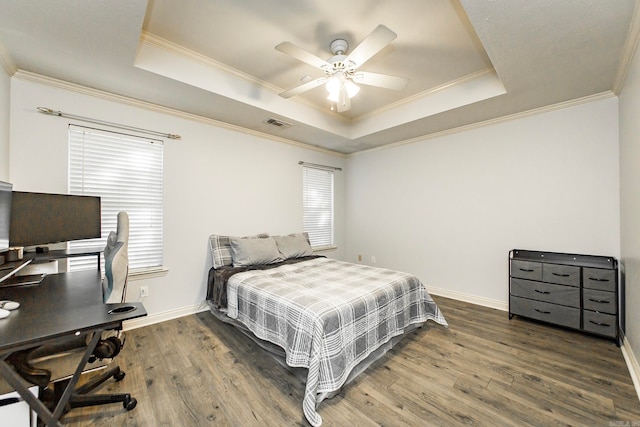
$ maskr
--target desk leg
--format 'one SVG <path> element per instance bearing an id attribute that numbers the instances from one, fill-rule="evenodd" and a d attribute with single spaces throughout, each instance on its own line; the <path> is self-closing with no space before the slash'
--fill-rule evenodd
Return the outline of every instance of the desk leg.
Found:
<path id="1" fill-rule="evenodd" d="M 51 413 L 47 407 L 29 391 L 30 384 L 23 379 L 5 360 L 11 353 L 4 354 L 0 355 L 0 373 L 6 380 L 10 384 L 49 427 L 61 427 L 59 421 L 80 377 L 102 334 L 103 330 L 98 330 L 93 333 L 93 337 L 75 371 L 53 413 Z"/>
<path id="2" fill-rule="evenodd" d="M 92 339 L 86 350 L 84 355 L 77 368 L 73 376 L 70 380 L 60 400 L 53 413 L 53 419 L 58 420 L 62 415 L 66 406 L 85 367 L 100 339 L 103 331 L 100 330 L 93 333 Z"/>
<path id="3" fill-rule="evenodd" d="M 58 420 L 53 418 L 51 413 L 45 405 L 29 391 L 29 387 L 33 386 L 26 381 L 4 360 L 10 353 L 3 356 L 0 361 L 0 372 L 5 379 L 19 394 L 29 405 L 48 426 L 60 426 Z"/>

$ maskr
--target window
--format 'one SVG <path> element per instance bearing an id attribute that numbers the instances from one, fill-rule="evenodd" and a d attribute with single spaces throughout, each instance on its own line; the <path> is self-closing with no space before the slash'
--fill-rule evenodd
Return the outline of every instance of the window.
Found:
<path id="1" fill-rule="evenodd" d="M 74 248 L 105 245 L 108 234 L 117 229 L 117 212 L 126 211 L 129 217 L 130 229 L 128 250 L 130 270 L 154 269 L 162 266 L 163 260 L 163 147 L 162 141 L 72 125 L 69 128 L 69 193 L 76 195 L 92 195 L 101 197 L 102 238 L 72 242 L 69 245 Z M 95 257 L 85 259 L 69 258 L 69 270 L 95 267 Z"/>
<path id="2" fill-rule="evenodd" d="M 303 166 L 303 228 L 309 235 L 311 246 L 316 247 L 328 247 L 334 245 L 334 171 L 315 167 Z"/>

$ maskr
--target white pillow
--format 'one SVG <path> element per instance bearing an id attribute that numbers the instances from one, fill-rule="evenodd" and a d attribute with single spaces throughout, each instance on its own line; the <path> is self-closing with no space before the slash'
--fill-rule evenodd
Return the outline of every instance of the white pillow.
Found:
<path id="1" fill-rule="evenodd" d="M 233 261 L 233 266 L 236 267 L 265 264 L 269 264 L 284 261 L 276 245 L 276 241 L 272 238 L 250 239 L 231 237 L 230 241 Z"/>
<path id="2" fill-rule="evenodd" d="M 313 255 L 313 251 L 309 243 L 305 234 L 294 234 L 296 235 L 280 236 L 274 236 L 273 238 L 281 255 L 284 259 L 295 258 Z"/>

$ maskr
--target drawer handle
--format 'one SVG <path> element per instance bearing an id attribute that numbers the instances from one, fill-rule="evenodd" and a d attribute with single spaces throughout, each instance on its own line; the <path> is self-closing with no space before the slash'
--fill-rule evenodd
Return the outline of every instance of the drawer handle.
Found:
<path id="1" fill-rule="evenodd" d="M 534 310 L 540 313 L 545 314 L 551 314 L 551 312 L 549 311 L 540 310 L 536 308 L 534 308 Z"/>
<path id="2" fill-rule="evenodd" d="M 599 278 L 589 277 L 588 279 L 593 281 L 602 282 L 608 282 L 609 280 L 610 279 L 603 278 Z"/>
<path id="3" fill-rule="evenodd" d="M 562 274 L 553 272 L 552 274 L 555 276 L 562 277 L 570 277 L 570 274 Z"/>
<path id="4" fill-rule="evenodd" d="M 536 292 L 542 294 L 550 294 L 550 292 L 548 291 L 542 291 L 535 289 L 533 290 Z"/>
<path id="5" fill-rule="evenodd" d="M 611 325 L 606 323 L 602 323 L 596 322 L 592 320 L 589 320 L 589 322 L 595 325 L 600 326 L 606 327 L 610 327 Z"/>
<path id="6" fill-rule="evenodd" d="M 527 269 L 519 268 L 520 271 L 527 272 L 534 272 L 534 269 Z"/>
<path id="7" fill-rule="evenodd" d="M 607 300 L 599 300 L 591 298 L 589 298 L 589 301 L 597 303 L 609 303 L 609 301 Z"/>

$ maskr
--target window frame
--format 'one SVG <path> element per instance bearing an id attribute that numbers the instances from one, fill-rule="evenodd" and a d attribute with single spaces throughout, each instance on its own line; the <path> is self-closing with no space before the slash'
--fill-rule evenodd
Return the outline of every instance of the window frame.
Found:
<path id="1" fill-rule="evenodd" d="M 319 251 L 331 249 L 335 249 L 335 170 L 332 168 L 306 164 L 302 166 L 303 170 L 302 190 L 303 226 L 303 230 L 309 234 L 310 243 L 314 251 Z"/>
<path id="2" fill-rule="evenodd" d="M 68 130 L 68 194 L 101 196 L 101 238 L 69 242 L 70 248 L 80 248 L 104 246 L 110 232 L 117 229 L 117 212 L 127 211 L 130 223 L 129 232 L 129 250 L 130 274 L 152 274 L 164 270 L 164 141 L 147 137 L 74 124 L 70 124 Z M 95 257 L 68 259 L 67 269 L 71 271 L 88 268 L 95 268 Z M 104 258 L 101 266 L 103 270 Z"/>

